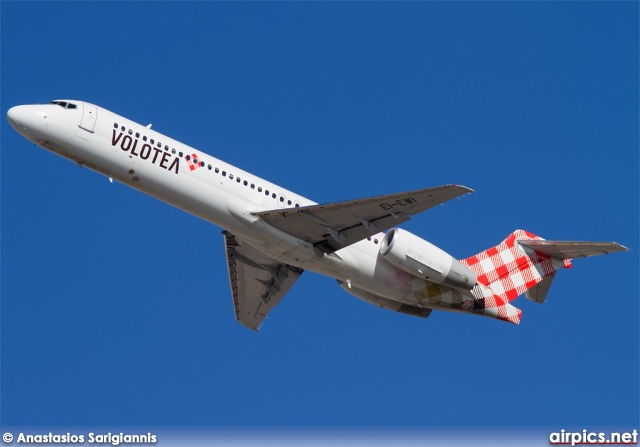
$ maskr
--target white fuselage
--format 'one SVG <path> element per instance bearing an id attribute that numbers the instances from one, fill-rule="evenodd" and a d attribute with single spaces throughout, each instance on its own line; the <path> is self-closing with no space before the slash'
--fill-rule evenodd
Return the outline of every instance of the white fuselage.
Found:
<path id="1" fill-rule="evenodd" d="M 379 233 L 330 254 L 315 249 L 311 244 L 279 230 L 252 213 L 283 208 L 314 205 L 313 201 L 240 169 L 146 127 L 100 107 L 82 101 L 59 101 L 51 104 L 18 106 L 10 109 L 7 115 L 12 126 L 25 137 L 48 150 L 190 213 L 227 230 L 271 258 L 282 263 L 319 273 L 337 279 L 343 288 L 354 295 L 375 305 L 404 312 L 406 305 L 419 309 L 423 307 L 463 312 L 462 300 L 473 299 L 471 292 L 437 289 L 434 296 L 434 284 L 398 269 L 378 253 L 384 234 Z"/>
<path id="2" fill-rule="evenodd" d="M 520 322 L 521 311 L 508 303 L 521 294 L 530 291 L 529 299 L 543 302 L 556 270 L 570 265 L 569 258 L 628 250 L 617 243 L 546 241 L 519 229 L 498 245 L 460 262 L 431 243 L 396 227 L 386 234 L 372 233 L 393 226 L 383 219 L 407 220 L 411 214 L 408 209 L 421 203 L 414 213 L 472 191 L 466 187 L 452 185 L 387 196 L 321 205 L 200 151 L 100 107 L 82 101 L 55 101 L 49 104 L 12 107 L 7 113 L 10 124 L 26 138 L 50 151 L 224 228 L 230 281 L 236 318 L 255 330 L 271 308 L 276 305 L 303 270 L 310 270 L 336 279 L 346 292 L 377 306 L 426 318 L 433 309 L 477 314 L 514 323 Z M 360 215 L 355 208 L 371 203 L 385 211 Z M 328 213 L 315 215 L 310 210 L 322 210 Z M 347 222 L 339 227 L 329 221 Z M 346 214 L 351 221 L 341 220 Z M 345 234 L 355 235 L 351 241 Z M 338 208 L 342 214 L 332 214 Z"/>
<path id="3" fill-rule="evenodd" d="M 10 123 L 25 137 L 48 150 L 190 213 L 236 234 L 276 260 L 341 280 L 378 293 L 384 292 L 371 284 L 382 233 L 331 254 L 320 255 L 310 246 L 264 223 L 250 212 L 311 205 L 315 202 L 175 140 L 105 109 L 75 100 L 76 109 L 67 109 L 55 104 L 31 105 L 14 107 L 9 114 Z M 194 153 L 197 157 L 197 168 L 183 158 L 189 154 L 192 163 Z M 400 299 L 400 295 L 392 293 L 389 298 Z M 86 125 L 90 110 L 94 116 Z M 81 126 L 92 127 L 91 132 Z"/>

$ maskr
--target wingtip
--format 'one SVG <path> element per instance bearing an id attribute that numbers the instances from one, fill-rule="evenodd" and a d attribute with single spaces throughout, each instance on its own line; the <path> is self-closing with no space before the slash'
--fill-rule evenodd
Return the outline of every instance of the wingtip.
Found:
<path id="1" fill-rule="evenodd" d="M 450 186 L 461 190 L 464 191 L 464 194 L 467 194 L 475 192 L 474 190 L 468 187 L 461 185 L 456 184 L 452 184 L 448 186 Z"/>
<path id="2" fill-rule="evenodd" d="M 619 251 L 632 251 L 631 249 L 618 243 L 614 242 L 612 243 L 614 244 L 618 247 Z"/>

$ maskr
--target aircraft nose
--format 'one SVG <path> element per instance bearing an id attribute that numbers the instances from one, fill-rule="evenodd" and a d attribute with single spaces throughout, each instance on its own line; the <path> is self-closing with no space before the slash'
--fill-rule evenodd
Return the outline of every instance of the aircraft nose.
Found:
<path id="1" fill-rule="evenodd" d="M 47 117 L 47 113 L 39 112 L 31 105 L 21 105 L 10 108 L 7 112 L 7 118 L 9 123 L 15 130 L 24 135 L 25 132 L 32 132 L 42 126 Z"/>
<path id="2" fill-rule="evenodd" d="M 20 117 L 24 110 L 24 106 L 17 106 L 10 108 L 7 113 L 7 118 L 10 124 L 11 124 L 15 129 L 16 125 L 20 125 Z"/>

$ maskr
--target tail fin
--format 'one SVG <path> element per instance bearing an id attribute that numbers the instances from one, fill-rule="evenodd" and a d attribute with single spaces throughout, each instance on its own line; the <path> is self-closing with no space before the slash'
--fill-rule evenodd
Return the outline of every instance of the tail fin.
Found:
<path id="1" fill-rule="evenodd" d="M 564 266 L 569 267 L 570 262 L 565 265 L 555 265 L 549 255 L 537 256 L 534 250 L 527 250 L 515 241 L 521 240 L 532 241 L 542 240 L 542 238 L 522 230 L 516 230 L 498 245 L 461 261 L 478 275 L 478 282 L 488 288 L 505 302 L 510 302 L 520 295 L 538 284 L 546 277 L 554 273 L 559 268 Z"/>
<path id="2" fill-rule="evenodd" d="M 521 230 L 516 230 L 498 245 L 469 258 L 460 261 L 478 275 L 478 283 L 488 288 L 505 302 L 510 302 L 525 292 L 528 299 L 541 303 L 545 300 L 548 291 L 554 278 L 556 271 L 561 268 L 571 268 L 571 258 L 584 257 L 629 250 L 614 242 L 585 242 L 547 241 L 531 233 Z"/>

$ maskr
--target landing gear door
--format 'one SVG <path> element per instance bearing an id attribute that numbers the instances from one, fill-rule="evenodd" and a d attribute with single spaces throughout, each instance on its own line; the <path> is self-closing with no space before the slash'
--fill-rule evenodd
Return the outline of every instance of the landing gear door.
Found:
<path id="1" fill-rule="evenodd" d="M 81 121 L 79 127 L 93 134 L 97 119 L 97 115 L 98 111 L 96 106 L 87 103 L 83 103 L 83 113 Z"/>

